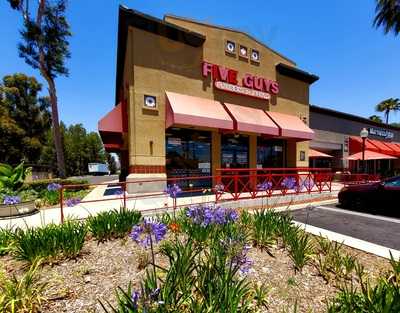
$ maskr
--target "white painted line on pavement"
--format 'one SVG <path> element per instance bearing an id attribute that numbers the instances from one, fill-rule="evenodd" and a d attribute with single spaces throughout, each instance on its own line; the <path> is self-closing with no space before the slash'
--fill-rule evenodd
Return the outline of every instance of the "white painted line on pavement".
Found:
<path id="1" fill-rule="evenodd" d="M 370 214 L 359 212 L 352 211 L 341 209 L 339 209 L 328 207 L 321 205 L 322 206 L 318 206 L 315 208 L 320 208 L 324 210 L 330 211 L 347 214 L 352 215 L 360 216 L 373 219 L 379 220 L 396 223 L 400 224 L 400 219 L 386 217 L 384 216 Z"/>
<path id="2" fill-rule="evenodd" d="M 318 236 L 326 237 L 330 240 L 342 243 L 342 241 L 345 245 L 370 253 L 385 258 L 390 259 L 390 251 L 396 260 L 400 259 L 400 251 L 398 250 L 392 249 L 376 244 L 363 240 L 331 231 L 310 225 L 294 221 L 295 224 L 303 228 L 305 231 Z"/>

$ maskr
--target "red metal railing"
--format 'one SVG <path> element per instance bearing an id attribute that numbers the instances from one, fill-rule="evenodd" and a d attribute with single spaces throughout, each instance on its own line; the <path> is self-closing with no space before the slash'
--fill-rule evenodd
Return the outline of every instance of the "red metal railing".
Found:
<path id="1" fill-rule="evenodd" d="M 70 189 L 99 187 L 104 186 L 104 190 L 120 187 L 120 193 L 105 197 L 104 193 L 98 198 L 81 200 L 80 205 L 91 203 L 93 204 L 117 200 L 121 201 L 121 206 L 126 208 L 129 201 L 144 199 L 154 199 L 160 202 L 160 199 L 164 199 L 163 205 L 150 209 L 154 211 L 210 202 L 236 201 L 237 200 L 290 195 L 309 193 L 331 192 L 333 179 L 335 174 L 326 169 L 314 168 L 273 168 L 255 169 L 217 169 L 217 175 L 213 176 L 181 177 L 176 177 L 165 179 L 156 179 L 125 182 L 78 185 L 65 185 L 60 188 L 60 210 L 61 222 L 64 221 L 64 210 L 68 201 L 64 196 L 64 191 Z M 184 186 L 182 193 L 176 198 L 169 197 L 161 187 L 173 184 Z M 357 176 L 353 177 L 346 176 L 346 179 L 354 181 L 362 178 L 364 182 L 368 177 Z M 196 201 L 188 203 L 180 199 L 187 199 L 188 196 Z M 152 189 L 156 191 L 145 192 Z"/>

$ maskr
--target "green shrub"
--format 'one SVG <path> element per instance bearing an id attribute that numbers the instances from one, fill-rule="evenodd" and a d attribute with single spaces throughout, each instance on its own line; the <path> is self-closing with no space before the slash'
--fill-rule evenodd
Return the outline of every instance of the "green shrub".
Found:
<path id="1" fill-rule="evenodd" d="M 13 241 L 14 232 L 13 231 L 11 228 L 7 228 L 3 229 L 0 228 L 0 256 L 3 255 L 7 254 L 8 252 L 11 248 Z"/>
<path id="2" fill-rule="evenodd" d="M 300 229 L 293 228 L 288 238 L 289 254 L 290 257 L 294 263 L 295 269 L 301 271 L 304 266 L 311 261 L 314 249 L 310 236 L 302 230 Z"/>
<path id="3" fill-rule="evenodd" d="M 255 211 L 253 218 L 252 233 L 252 237 L 254 244 L 261 248 L 269 250 L 271 246 L 276 242 L 277 238 L 280 215 L 272 210 L 263 210 L 261 211 Z"/>
<path id="4" fill-rule="evenodd" d="M 344 286 L 337 296 L 328 305 L 328 313 L 358 313 L 371 312 L 375 313 L 386 312 L 400 312 L 400 261 L 395 261 L 391 255 L 391 263 L 392 269 L 387 274 L 380 278 L 374 286 L 369 281 L 364 279 L 362 275 L 362 271 L 357 271 L 360 284 L 360 290 L 354 287 L 353 282 L 344 285 Z"/>
<path id="5" fill-rule="evenodd" d="M 141 213 L 137 211 L 132 211 L 121 208 L 120 210 L 114 210 L 100 213 L 94 216 L 90 216 L 87 220 L 87 224 L 90 231 L 95 238 L 100 242 L 101 242 L 115 238 L 121 238 L 127 235 L 132 228 L 132 226 L 138 224 L 141 218 Z"/>
<path id="6" fill-rule="evenodd" d="M 6 313 L 25 312 L 36 313 L 41 311 L 41 305 L 46 299 L 44 296 L 44 290 L 47 284 L 40 281 L 39 272 L 40 261 L 36 261 L 29 269 L 29 270 L 19 277 L 15 275 L 8 277 L 4 271 L 0 270 L 0 312 Z"/>
<path id="7" fill-rule="evenodd" d="M 4 163 L 0 163 L 0 190 L 4 189 L 14 191 L 18 190 L 23 184 L 26 177 L 30 172 L 32 168 L 24 168 L 24 162 L 21 162 L 18 166 L 14 167 Z"/>
<path id="8" fill-rule="evenodd" d="M 63 185 L 83 185 L 81 186 L 74 187 L 74 190 L 80 190 L 87 189 L 90 187 L 84 185 L 88 184 L 88 180 L 70 179 L 64 179 L 57 178 L 53 179 L 48 179 L 36 180 L 29 182 L 25 182 L 23 186 L 22 187 L 23 190 L 30 189 L 37 191 L 35 192 L 40 192 L 44 190 L 47 190 L 47 186 L 52 183 L 55 183 Z"/>
<path id="9" fill-rule="evenodd" d="M 87 231 L 86 225 L 81 222 L 67 221 L 63 224 L 59 225 L 51 224 L 38 228 L 27 228 L 26 230 L 18 229 L 15 234 L 14 239 L 14 243 L 12 251 L 14 256 L 18 259 L 33 263 L 38 259 L 43 259 L 48 261 L 62 257 L 71 258 L 78 256 L 83 246 Z"/>

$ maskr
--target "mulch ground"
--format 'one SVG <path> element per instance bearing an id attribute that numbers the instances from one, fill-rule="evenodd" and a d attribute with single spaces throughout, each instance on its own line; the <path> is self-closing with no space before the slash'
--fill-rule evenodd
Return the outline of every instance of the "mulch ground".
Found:
<path id="1" fill-rule="evenodd" d="M 146 252 L 128 238 L 115 240 L 99 244 L 93 240 L 87 241 L 80 257 L 75 260 L 66 260 L 55 264 L 45 265 L 42 270 L 42 279 L 49 283 L 47 293 L 49 300 L 45 305 L 43 312 L 51 313 L 70 312 L 104 312 L 99 301 L 115 303 L 115 289 L 119 286 L 126 289 L 130 281 L 136 288 L 145 272 L 141 266 L 146 263 Z M 264 312 L 293 312 L 293 306 L 297 301 L 298 307 L 298 312 L 326 312 L 326 301 L 334 296 L 338 291 L 334 283 L 327 283 L 318 273 L 314 265 L 308 265 L 300 272 L 295 272 L 287 251 L 274 246 L 271 251 L 273 256 L 256 248 L 252 248 L 249 253 L 254 262 L 252 269 L 248 275 L 248 279 L 255 283 L 264 284 L 269 290 L 268 298 L 269 304 Z M 345 252 L 356 256 L 360 263 L 364 265 L 369 277 L 373 279 L 379 276 L 383 271 L 388 269 L 388 260 L 350 248 L 344 247 Z M 9 273 L 21 271 L 23 264 L 14 260 L 8 256 L 0 258 L 0 261 Z M 158 256 L 157 262 L 163 266 L 167 265 L 166 260 Z"/>

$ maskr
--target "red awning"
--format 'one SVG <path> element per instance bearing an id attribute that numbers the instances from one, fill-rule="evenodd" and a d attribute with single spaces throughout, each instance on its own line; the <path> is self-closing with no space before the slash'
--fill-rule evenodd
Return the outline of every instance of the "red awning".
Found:
<path id="1" fill-rule="evenodd" d="M 362 141 L 361 137 L 358 137 L 354 136 L 349 138 L 349 147 L 350 153 L 356 153 L 362 151 Z M 369 142 L 367 139 L 365 142 L 365 149 L 367 150 L 379 152 L 377 147 Z"/>
<path id="2" fill-rule="evenodd" d="M 124 129 L 123 125 L 122 104 L 120 103 L 116 106 L 108 113 L 98 122 L 98 129 L 104 145 L 106 151 L 111 152 L 116 152 L 121 150 L 123 146 L 123 129 Z"/>
<path id="3" fill-rule="evenodd" d="M 280 136 L 289 138 L 293 138 L 303 140 L 312 140 L 314 137 L 314 132 L 301 120 L 297 116 L 275 112 L 267 111 L 266 114 L 279 126 L 280 130 Z"/>
<path id="4" fill-rule="evenodd" d="M 396 152 L 389 147 L 383 142 L 378 140 L 367 139 L 368 143 L 369 142 L 376 147 L 377 147 L 378 151 L 378 152 L 391 155 L 395 153 Z"/>
<path id="5" fill-rule="evenodd" d="M 365 151 L 365 157 L 364 155 L 365 160 L 370 160 L 389 159 L 396 159 L 396 157 L 395 157 L 377 152 L 368 150 Z M 346 158 L 349 160 L 362 160 L 362 152 L 358 152 L 356 153 L 351 155 Z"/>
<path id="6" fill-rule="evenodd" d="M 167 99 L 166 104 L 166 128 L 167 128 L 173 125 L 184 125 L 205 127 L 232 130 L 234 129 L 233 121 L 220 102 L 214 100 L 196 97 L 170 92 L 166 92 Z"/>
<path id="7" fill-rule="evenodd" d="M 384 144 L 390 148 L 393 152 L 394 153 L 390 153 L 395 156 L 400 156 L 400 145 L 395 143 L 388 142 L 384 142 Z"/>
<path id="8" fill-rule="evenodd" d="M 254 108 L 237 105 L 228 103 L 224 103 L 227 109 L 231 114 L 234 119 L 235 125 L 235 130 L 276 136 L 279 136 L 279 129 L 275 123 L 267 116 L 263 110 Z"/>
<path id="9" fill-rule="evenodd" d="M 334 157 L 330 155 L 313 149 L 309 149 L 309 153 L 308 154 L 309 158 L 332 158 Z"/>

